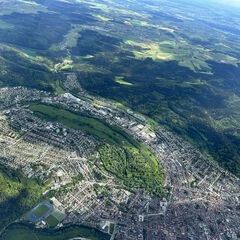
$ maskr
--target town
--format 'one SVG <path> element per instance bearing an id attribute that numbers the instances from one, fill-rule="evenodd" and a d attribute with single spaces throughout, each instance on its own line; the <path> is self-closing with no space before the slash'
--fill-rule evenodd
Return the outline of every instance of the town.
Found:
<path id="1" fill-rule="evenodd" d="M 38 214 L 35 208 L 21 220 L 32 221 L 39 227 L 51 226 L 50 216 L 60 216 L 56 221 L 55 227 L 60 227 L 69 223 L 79 223 L 99 229 L 110 234 L 112 239 L 140 240 L 145 239 L 153 240 L 166 239 L 209 239 L 239 239 L 240 235 L 239 225 L 240 219 L 240 182 L 238 178 L 224 170 L 188 143 L 159 126 L 153 127 L 149 122 L 147 118 L 127 108 L 121 108 L 111 101 L 91 96 L 82 90 L 77 96 L 67 93 L 56 96 L 48 94 L 47 92 L 18 87 L 0 89 L 1 114 L 0 119 L 0 163 L 9 168 L 22 171 L 27 178 L 38 179 L 48 186 L 42 195 L 46 198 L 47 203 L 41 203 L 39 207 L 51 205 L 35 222 L 31 218 Z M 57 121 L 48 121 L 35 115 L 29 106 L 33 103 L 38 103 L 63 109 L 79 114 L 87 115 L 105 122 L 110 126 L 118 126 L 121 130 L 146 146 L 157 157 L 159 164 L 165 171 L 165 179 L 164 186 L 169 193 L 161 197 L 152 195 L 142 189 L 131 191 L 127 188 L 114 176 L 109 172 L 102 169 L 98 151 L 99 140 L 90 134 L 78 129 L 70 128 Z M 72 74 L 66 77 L 69 83 L 74 82 L 75 76 Z"/>

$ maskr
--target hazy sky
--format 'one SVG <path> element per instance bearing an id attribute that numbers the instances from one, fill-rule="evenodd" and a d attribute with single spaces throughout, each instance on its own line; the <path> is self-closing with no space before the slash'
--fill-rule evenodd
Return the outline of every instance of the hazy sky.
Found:
<path id="1" fill-rule="evenodd" d="M 230 5 L 240 6 L 240 0 L 214 0 L 214 2 L 218 3 L 222 3 Z"/>
<path id="2" fill-rule="evenodd" d="M 223 1 L 227 3 L 240 4 L 240 0 L 226 0 L 228 1 L 224 0 Z"/>

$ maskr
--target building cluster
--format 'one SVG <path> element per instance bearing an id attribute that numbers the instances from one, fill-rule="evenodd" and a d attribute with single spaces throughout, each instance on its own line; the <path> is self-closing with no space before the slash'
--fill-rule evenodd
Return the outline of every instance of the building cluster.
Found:
<path id="1" fill-rule="evenodd" d="M 240 239 L 240 180 L 224 170 L 214 163 L 210 161 L 192 146 L 181 139 L 161 128 L 153 130 L 146 118 L 127 109 L 120 109 L 110 102 L 94 98 L 84 93 L 82 97 L 76 97 L 68 93 L 58 96 L 51 96 L 44 93 L 35 93 L 29 94 L 29 90 L 19 89 L 6 89 L 0 93 L 0 98 L 5 93 L 9 103 L 8 108 L 2 111 L 0 117 L 0 163 L 13 169 L 21 169 L 27 177 L 40 179 L 44 182 L 49 182 L 49 189 L 43 194 L 47 197 L 49 193 L 54 193 L 54 200 L 66 215 L 62 223 L 82 223 L 99 228 L 112 234 L 113 238 L 130 240 L 143 239 Z M 143 143 L 155 154 L 161 166 L 165 168 L 165 187 L 169 190 L 169 194 L 162 198 L 151 196 L 141 190 L 134 192 L 129 191 L 113 176 L 99 167 L 98 142 L 94 137 L 80 131 L 64 127 L 59 123 L 50 123 L 35 117 L 25 106 L 34 99 L 27 100 L 30 95 L 44 103 L 65 108 L 75 112 L 87 114 L 104 121 L 111 125 L 120 127 L 124 131 Z M 14 102 L 16 95 L 21 97 L 19 101 Z"/>

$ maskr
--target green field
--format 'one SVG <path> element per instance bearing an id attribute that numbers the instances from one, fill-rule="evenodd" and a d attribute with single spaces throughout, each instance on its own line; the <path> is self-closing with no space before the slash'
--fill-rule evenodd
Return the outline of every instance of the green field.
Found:
<path id="1" fill-rule="evenodd" d="M 41 204 L 39 205 L 34 209 L 33 214 L 37 217 L 39 218 L 43 216 L 49 211 L 49 207 L 48 206 L 44 204 Z"/>
<path id="2" fill-rule="evenodd" d="M 53 227 L 57 226 L 64 218 L 65 216 L 66 215 L 58 210 L 54 209 L 52 213 L 45 219 L 49 227 Z"/>
<path id="3" fill-rule="evenodd" d="M 49 227 L 53 227 L 57 226 L 57 225 L 59 222 L 54 216 L 50 215 L 45 219 Z"/>
<path id="4" fill-rule="evenodd" d="M 43 118 L 49 121 L 57 121 L 70 128 L 79 129 L 97 138 L 102 144 L 99 150 L 102 162 L 106 171 L 110 172 L 114 175 L 126 186 L 132 189 L 142 188 L 155 195 L 159 195 L 163 194 L 163 185 L 164 173 L 154 156 L 145 146 L 138 142 L 118 128 L 114 126 L 111 126 L 97 119 L 84 116 L 53 106 L 41 104 L 35 104 L 30 106 L 30 108 L 38 117 Z"/>
<path id="5" fill-rule="evenodd" d="M 124 143 L 130 146 L 134 146 L 138 147 L 139 143 L 118 128 L 113 126 L 108 125 L 100 120 L 90 117 L 78 114 L 53 106 L 46 105 L 42 104 L 34 104 L 29 107 L 38 117 L 51 121 L 57 121 L 63 123 L 67 127 L 75 129 L 79 129 L 84 131 L 88 134 L 92 135 L 101 141 L 104 141 L 111 144 L 115 144 L 120 145 Z"/>
<path id="6" fill-rule="evenodd" d="M 116 76 L 115 78 L 115 82 L 120 84 L 123 85 L 129 86 L 133 86 L 133 84 L 125 80 L 124 77 L 120 76 Z"/>

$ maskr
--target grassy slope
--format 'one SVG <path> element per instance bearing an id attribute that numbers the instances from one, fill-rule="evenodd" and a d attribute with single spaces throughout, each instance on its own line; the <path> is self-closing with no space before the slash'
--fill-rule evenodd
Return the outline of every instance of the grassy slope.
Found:
<path id="1" fill-rule="evenodd" d="M 131 138 L 119 129 L 115 127 L 107 125 L 99 120 L 89 117 L 76 114 L 69 111 L 52 106 L 41 104 L 34 104 L 29 107 L 37 116 L 42 117 L 48 120 L 53 121 L 58 121 L 62 123 L 66 126 L 70 128 L 76 129 L 80 129 L 93 136 L 100 140 L 103 140 L 109 143 L 114 144 L 121 144 L 124 142 L 131 145 L 137 146 L 140 144 Z"/>
<path id="2" fill-rule="evenodd" d="M 30 109 L 39 117 L 52 121 L 58 121 L 68 127 L 76 129 L 80 129 L 97 138 L 103 143 L 99 151 L 103 163 L 106 170 L 118 177 L 127 187 L 133 188 L 144 188 L 149 192 L 155 194 L 163 194 L 163 188 L 162 186 L 164 175 L 162 170 L 159 166 L 157 161 L 151 152 L 144 146 L 133 139 L 121 130 L 115 127 L 107 125 L 99 120 L 92 118 L 79 115 L 57 107 L 40 104 L 35 104 L 30 106 Z"/>

